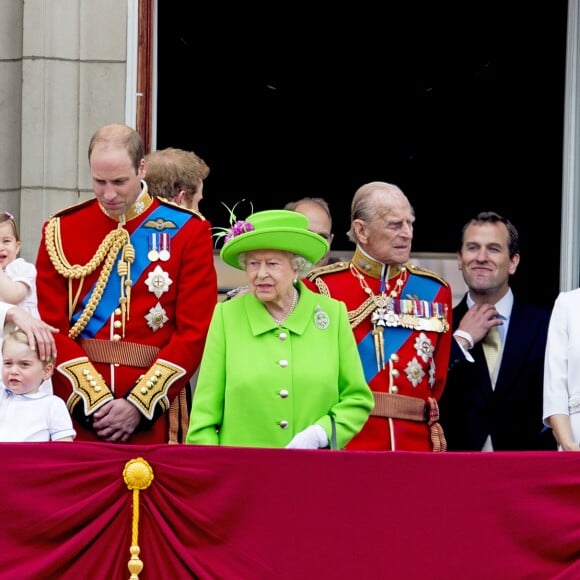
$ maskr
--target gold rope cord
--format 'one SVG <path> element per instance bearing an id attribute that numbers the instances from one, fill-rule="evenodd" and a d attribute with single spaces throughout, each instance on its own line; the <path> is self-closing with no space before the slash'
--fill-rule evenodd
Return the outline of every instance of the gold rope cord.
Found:
<path id="1" fill-rule="evenodd" d="M 364 320 L 376 309 L 376 305 L 373 299 L 373 297 L 369 297 L 355 310 L 348 312 L 349 320 L 350 324 L 353 329 Z"/>
<path id="2" fill-rule="evenodd" d="M 129 461 L 125 465 L 123 472 L 123 477 L 128 489 L 133 491 L 132 541 L 130 549 L 131 557 L 128 563 L 128 567 L 131 574 L 129 580 L 138 580 L 139 574 L 142 570 L 144 565 L 142 561 L 139 557 L 140 553 L 140 548 L 138 544 L 139 518 L 139 490 L 145 490 L 150 486 L 154 478 L 153 470 L 147 461 L 140 457 Z"/>
<path id="3" fill-rule="evenodd" d="M 122 313 L 122 335 L 125 336 L 125 328 L 126 320 L 130 320 L 130 302 L 132 281 L 130 277 L 130 264 L 134 263 L 135 255 L 135 250 L 128 240 L 122 250 L 122 257 L 118 264 L 117 271 L 121 280 L 120 297 L 120 301 Z"/>
<path id="4" fill-rule="evenodd" d="M 77 264 L 71 265 L 64 253 L 60 229 L 60 218 L 52 218 L 48 223 L 46 229 L 46 246 L 49 257 L 57 272 L 69 280 L 69 320 L 71 319 L 78 302 L 84 278 L 96 270 L 99 265 L 104 261 L 100 274 L 94 289 L 81 315 L 68 334 L 70 338 L 75 339 L 84 329 L 93 315 L 101 299 L 115 262 L 118 252 L 123 249 L 122 259 L 119 261 L 118 272 L 121 277 L 120 301 L 122 309 L 123 331 L 124 336 L 125 321 L 130 309 L 130 288 L 132 284 L 130 277 L 130 264 L 134 261 L 135 253 L 128 233 L 120 224 L 118 228 L 108 233 L 89 262 L 83 266 Z M 72 294 L 72 279 L 80 279 L 80 285 L 73 301 Z"/>

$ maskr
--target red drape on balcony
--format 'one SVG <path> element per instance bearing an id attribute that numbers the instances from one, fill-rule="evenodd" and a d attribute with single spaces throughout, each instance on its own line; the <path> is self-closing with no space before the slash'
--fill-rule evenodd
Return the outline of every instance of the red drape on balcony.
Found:
<path id="1" fill-rule="evenodd" d="M 128 461 L 142 457 L 152 467 L 154 479 L 149 487 L 139 492 L 138 544 L 143 565 L 139 580 L 168 578 L 287 579 L 353 578 L 357 580 L 382 578 L 563 579 L 580 578 L 580 454 L 551 452 L 529 453 L 419 453 L 343 452 L 182 446 L 178 445 L 130 446 L 101 443 L 0 443 L 0 579 L 130 578 L 128 566 L 132 536 L 133 496 L 122 476 Z"/>

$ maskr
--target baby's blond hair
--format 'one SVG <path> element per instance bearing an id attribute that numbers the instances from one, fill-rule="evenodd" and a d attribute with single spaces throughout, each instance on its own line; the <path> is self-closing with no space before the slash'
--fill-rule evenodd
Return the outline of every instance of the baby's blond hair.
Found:
<path id="1" fill-rule="evenodd" d="M 19 330 L 14 330 L 5 335 L 3 339 L 2 346 L 2 353 L 3 355 L 6 343 L 11 341 L 27 345 L 28 347 L 29 343 L 28 336 L 23 331 Z M 52 356 L 47 360 L 42 361 L 44 366 L 48 364 L 54 364 L 55 360 Z M 40 360 L 40 355 L 38 349 L 38 345 L 33 349 Z"/>

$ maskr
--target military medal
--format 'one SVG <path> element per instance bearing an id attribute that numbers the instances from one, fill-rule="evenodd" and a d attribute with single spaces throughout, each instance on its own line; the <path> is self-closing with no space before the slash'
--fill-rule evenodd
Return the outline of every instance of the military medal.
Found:
<path id="1" fill-rule="evenodd" d="M 169 287 L 173 282 L 168 273 L 166 272 L 158 264 L 154 270 L 148 273 L 145 283 L 150 291 L 159 299 L 162 295 L 162 294 L 169 291 Z"/>
<path id="2" fill-rule="evenodd" d="M 170 257 L 170 237 L 168 233 L 160 233 L 160 244 L 159 259 L 163 261 L 168 261 Z"/>
<path id="3" fill-rule="evenodd" d="M 145 316 L 148 325 L 154 333 L 155 332 L 164 326 L 164 325 L 169 319 L 164 308 L 158 303 L 157 303 L 155 307 L 151 308 Z"/>
<path id="4" fill-rule="evenodd" d="M 150 261 L 154 262 L 158 261 L 160 257 L 157 248 L 157 233 L 151 233 L 148 240 L 149 244 L 149 250 L 147 256 Z"/>
<path id="5" fill-rule="evenodd" d="M 350 267 L 351 273 L 358 279 L 362 289 L 368 295 L 368 299 L 374 307 L 371 313 L 370 321 L 373 327 L 372 333 L 377 367 L 377 371 L 385 370 L 387 363 L 385 356 L 385 344 L 384 329 L 387 327 L 397 327 L 402 325 L 402 316 L 397 311 L 397 305 L 400 301 L 396 299 L 400 293 L 408 275 L 406 268 L 401 267 L 401 276 L 395 281 L 395 287 L 391 290 L 388 283 L 389 279 L 390 266 L 386 266 L 383 270 L 380 281 L 380 293 L 377 297 L 368 285 L 363 275 L 357 269 L 351 262 Z"/>

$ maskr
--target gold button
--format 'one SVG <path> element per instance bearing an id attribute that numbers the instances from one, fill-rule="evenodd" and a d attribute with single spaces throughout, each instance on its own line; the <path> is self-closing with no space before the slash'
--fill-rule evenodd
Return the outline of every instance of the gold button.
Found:
<path id="1" fill-rule="evenodd" d="M 121 336 L 117 334 L 114 334 L 112 338 L 113 341 L 119 341 L 121 340 Z"/>
<path id="2" fill-rule="evenodd" d="M 120 316 L 122 313 L 121 308 L 116 308 L 114 313 L 116 314 L 114 315 Z"/>
<path id="3" fill-rule="evenodd" d="M 400 373 L 398 369 L 393 369 L 391 373 L 391 374 L 394 378 L 398 378 L 400 375 Z"/>
<path id="4" fill-rule="evenodd" d="M 391 387 L 390 388 L 390 393 L 394 394 L 398 394 L 399 390 L 397 386 L 393 386 Z"/>
<path id="5" fill-rule="evenodd" d="M 145 395 L 149 392 L 148 391 L 146 387 L 142 387 L 140 390 L 141 394 Z"/>
<path id="6" fill-rule="evenodd" d="M 398 357 L 397 353 L 392 353 L 390 358 L 392 362 L 396 362 L 395 363 L 399 361 L 399 355 Z"/>
<path id="7" fill-rule="evenodd" d="M 114 327 L 116 328 L 120 328 L 122 326 L 122 322 L 118 320 L 114 321 Z"/>
<path id="8" fill-rule="evenodd" d="M 95 392 L 99 393 L 102 389 L 102 387 L 98 385 L 97 386 L 96 385 L 94 389 L 95 391 Z"/>

